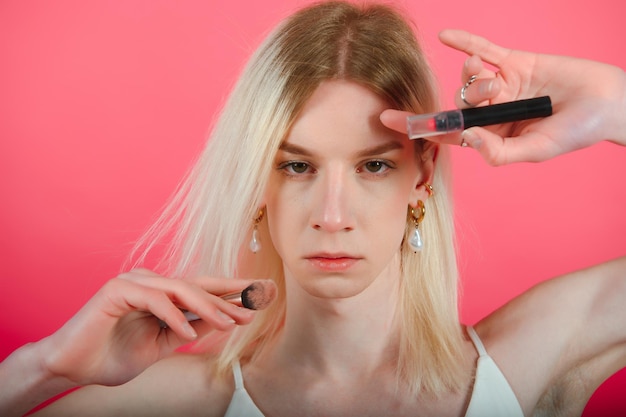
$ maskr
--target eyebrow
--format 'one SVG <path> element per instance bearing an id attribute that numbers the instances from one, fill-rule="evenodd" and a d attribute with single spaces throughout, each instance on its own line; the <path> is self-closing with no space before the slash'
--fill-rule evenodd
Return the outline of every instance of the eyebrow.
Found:
<path id="1" fill-rule="evenodd" d="M 363 157 L 377 155 L 381 154 L 398 149 L 402 149 L 404 146 L 400 142 L 396 141 L 389 141 L 382 144 L 361 150 L 355 155 L 358 157 Z M 284 142 L 282 142 L 279 148 L 282 151 L 294 154 L 303 156 L 312 157 L 313 153 L 307 149 L 297 145 Z"/>
<path id="2" fill-rule="evenodd" d="M 388 142 L 368 148 L 362 150 L 357 153 L 357 157 L 363 157 L 377 155 L 399 149 L 403 149 L 404 147 L 400 142 L 396 141 L 388 141 Z"/>
<path id="3" fill-rule="evenodd" d="M 292 144 L 284 142 L 279 145 L 279 150 L 298 155 L 306 156 L 310 157 L 314 155 L 311 152 L 304 148 L 297 145 Z"/>

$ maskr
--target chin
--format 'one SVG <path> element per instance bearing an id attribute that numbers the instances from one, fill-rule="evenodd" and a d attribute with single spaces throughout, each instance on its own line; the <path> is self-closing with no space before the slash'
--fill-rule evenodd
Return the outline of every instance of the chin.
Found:
<path id="1" fill-rule="evenodd" d="M 299 284 L 302 290 L 311 296 L 316 298 L 329 300 L 338 299 L 348 299 L 359 295 L 369 288 L 374 280 L 365 280 L 362 276 L 356 279 L 354 276 L 336 275 L 329 275 L 321 277 L 311 277 L 307 278 L 306 282 L 300 282 Z"/>

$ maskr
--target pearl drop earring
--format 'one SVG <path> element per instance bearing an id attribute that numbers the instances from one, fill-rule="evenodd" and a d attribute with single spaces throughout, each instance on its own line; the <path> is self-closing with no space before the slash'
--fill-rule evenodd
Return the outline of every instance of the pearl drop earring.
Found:
<path id="1" fill-rule="evenodd" d="M 249 248 L 254 254 L 260 251 L 262 246 L 261 245 L 260 240 L 258 236 L 258 225 L 263 218 L 264 214 L 264 210 L 261 208 L 258 213 L 258 216 L 254 220 L 254 225 L 251 239 L 249 244 Z"/>
<path id="2" fill-rule="evenodd" d="M 415 226 L 414 232 L 409 240 L 409 245 L 414 252 L 419 252 L 423 249 L 424 243 L 419 230 L 419 225 L 422 221 L 425 215 L 425 207 L 424 203 L 420 200 L 418 200 L 416 208 L 411 208 L 411 218 Z"/>

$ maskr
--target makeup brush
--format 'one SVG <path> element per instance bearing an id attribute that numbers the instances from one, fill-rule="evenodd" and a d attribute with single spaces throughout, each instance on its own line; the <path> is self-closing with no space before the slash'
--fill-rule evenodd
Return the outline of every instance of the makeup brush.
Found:
<path id="1" fill-rule="evenodd" d="M 273 280 L 268 279 L 266 280 L 259 280 L 254 282 L 240 292 L 231 293 L 220 296 L 223 299 L 237 305 L 241 305 L 246 308 L 253 310 L 262 310 L 268 307 L 276 297 L 277 291 L 276 285 Z M 200 320 L 199 316 L 189 311 L 183 310 L 185 316 L 188 321 Z M 160 320 L 159 321 L 162 328 L 168 327 L 164 321 Z"/>
<path id="2" fill-rule="evenodd" d="M 259 280 L 252 283 L 241 292 L 227 294 L 220 297 L 225 300 L 240 304 L 244 307 L 253 310 L 264 310 L 275 299 L 277 291 L 274 281 L 268 279 L 266 280 Z"/>

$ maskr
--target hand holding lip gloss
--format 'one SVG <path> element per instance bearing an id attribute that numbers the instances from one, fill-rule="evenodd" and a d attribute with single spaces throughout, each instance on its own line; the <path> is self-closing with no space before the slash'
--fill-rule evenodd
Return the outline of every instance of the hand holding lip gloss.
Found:
<path id="1" fill-rule="evenodd" d="M 555 108 L 554 114 L 544 119 L 533 120 L 520 126 L 511 124 L 503 128 L 499 126 L 487 129 L 479 127 L 464 130 L 462 136 L 436 137 L 435 142 L 455 144 L 465 143 L 477 151 L 491 165 L 500 165 L 518 162 L 538 162 L 550 159 L 562 154 L 587 147 L 604 140 L 626 146 L 626 120 L 623 116 L 626 109 L 626 72 L 618 66 L 574 57 L 534 53 L 502 47 L 484 38 L 462 30 L 444 30 L 438 35 L 443 44 L 464 53 L 468 56 L 462 68 L 461 79 L 467 81 L 476 75 L 476 81 L 466 88 L 466 98 L 469 103 L 498 102 L 508 102 L 522 97 L 549 96 Z M 457 91 L 455 98 L 456 105 L 462 108 L 465 104 L 460 97 L 461 86 Z M 396 115 L 396 122 L 391 124 L 397 127 L 401 115 Z"/>
<path id="2" fill-rule="evenodd" d="M 623 115 L 626 110 L 626 73 L 622 68 L 609 64 L 566 56 L 540 54 L 501 47 L 479 36 L 460 30 L 446 30 L 440 33 L 440 40 L 446 45 L 468 55 L 462 70 L 461 79 L 466 81 L 476 75 L 475 82 L 465 86 L 466 100 L 470 103 L 499 102 L 503 104 L 476 107 L 417 116 L 406 111 L 387 109 L 381 115 L 381 122 L 387 127 L 401 133 L 408 133 L 411 138 L 424 138 L 437 144 L 466 145 L 480 153 L 487 163 L 496 166 L 520 162 L 539 162 L 604 141 L 626 146 L 626 119 Z M 540 112 L 533 118 L 528 114 L 524 115 L 520 108 L 519 97 L 537 97 L 526 103 L 542 107 L 539 95 L 548 97 L 555 110 L 550 115 L 544 102 L 546 114 Z M 492 125 L 513 120 L 501 118 L 503 106 L 510 106 L 526 123 L 518 124 Z M 460 87 L 455 94 L 455 104 L 462 108 L 465 104 L 460 97 Z M 461 134 L 444 134 L 461 130 Z M 492 65 L 496 70 L 488 68 L 486 64 Z"/>
<path id="3" fill-rule="evenodd" d="M 540 97 L 480 107 L 476 107 L 433 113 L 416 115 L 407 117 L 407 132 L 410 139 L 423 138 L 460 131 L 475 126 L 485 126 L 545 117 L 552 115 L 552 106 L 550 96 Z"/>

